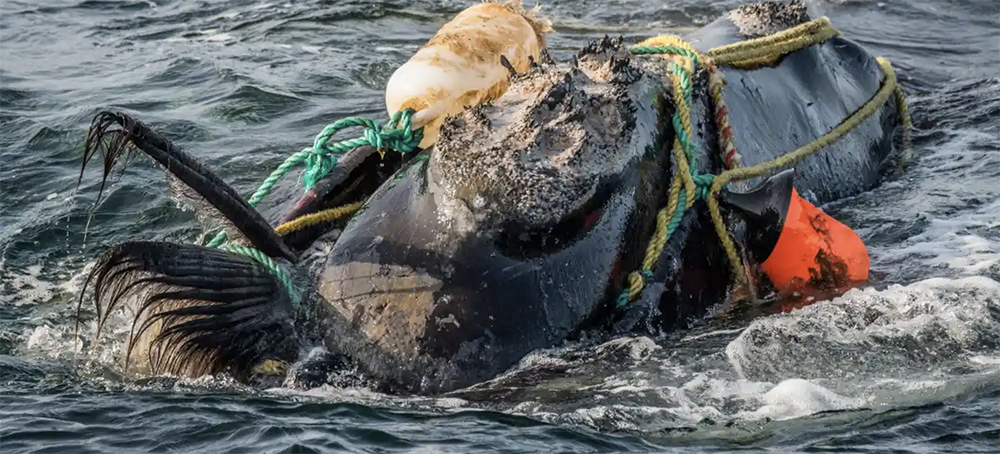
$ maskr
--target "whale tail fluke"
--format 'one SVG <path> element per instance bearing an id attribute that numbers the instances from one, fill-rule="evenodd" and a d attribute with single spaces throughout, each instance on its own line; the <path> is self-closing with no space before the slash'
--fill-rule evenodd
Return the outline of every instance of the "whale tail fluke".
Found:
<path id="1" fill-rule="evenodd" d="M 294 359 L 298 348 L 294 329 L 295 309 L 285 287 L 267 270 L 249 258 L 222 250 L 192 245 L 142 241 L 124 243 L 105 253 L 88 276 L 79 304 L 88 287 L 93 287 L 97 318 L 97 336 L 105 328 L 112 314 L 123 307 L 131 307 L 131 326 L 124 357 L 126 372 L 133 357 L 142 356 L 151 374 L 170 374 L 189 377 L 226 372 L 238 378 L 247 378 L 255 365 L 266 359 Z"/>
<path id="2" fill-rule="evenodd" d="M 138 149 L 158 162 L 172 175 L 171 186 L 175 193 L 180 193 L 184 199 L 198 199 L 216 210 L 222 217 L 230 222 L 226 229 L 243 238 L 270 257 L 280 257 L 293 262 L 297 261 L 297 255 L 292 252 L 263 216 L 231 187 L 204 165 L 141 122 L 121 112 L 100 112 L 93 120 L 85 142 L 83 162 L 81 167 L 80 180 L 89 161 L 99 153 L 103 156 L 104 173 L 101 188 L 102 193 L 109 176 L 120 163 L 128 160 L 131 150 Z M 197 211 L 205 214 L 204 203 L 195 205 Z"/>

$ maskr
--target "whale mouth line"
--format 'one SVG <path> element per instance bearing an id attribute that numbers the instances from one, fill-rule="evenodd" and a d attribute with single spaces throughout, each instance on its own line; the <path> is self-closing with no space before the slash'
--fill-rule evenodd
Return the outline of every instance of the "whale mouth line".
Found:
<path id="1" fill-rule="evenodd" d="M 344 208 L 352 204 L 363 203 L 388 180 L 410 161 L 425 151 L 417 150 L 410 153 L 381 153 L 373 147 L 365 145 L 350 150 L 341 155 L 336 166 L 301 197 L 291 210 L 287 212 L 281 220 L 281 224 L 288 223 L 300 218 L 329 209 Z M 333 229 L 345 227 L 351 216 L 344 216 L 339 218 L 305 226 L 283 234 L 283 239 L 293 250 L 302 251 L 307 249 L 319 238 L 327 234 Z"/>
<path id="2" fill-rule="evenodd" d="M 621 180 L 613 177 L 612 181 L 599 185 L 592 197 L 561 219 L 542 226 L 526 226 L 508 222 L 500 226 L 496 246 L 501 253 L 508 256 L 522 259 L 539 258 L 559 251 L 585 235 L 598 223 L 612 197 L 615 188 Z"/>

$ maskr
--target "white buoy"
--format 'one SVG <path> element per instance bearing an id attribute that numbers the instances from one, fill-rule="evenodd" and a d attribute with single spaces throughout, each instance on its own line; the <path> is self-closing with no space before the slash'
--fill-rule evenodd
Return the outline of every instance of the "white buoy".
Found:
<path id="1" fill-rule="evenodd" d="M 537 12 L 537 7 L 526 11 L 519 1 L 498 2 L 488 1 L 467 8 L 440 29 L 434 37 L 409 60 L 394 72 L 386 87 L 386 106 L 390 115 L 407 108 L 418 110 L 413 118 L 414 128 L 424 127 L 424 137 L 420 145 L 424 149 L 436 143 L 441 124 L 447 116 L 459 113 L 468 108 L 500 97 L 506 90 L 511 74 L 501 63 L 501 57 L 505 57 L 517 73 L 528 71 L 532 60 L 538 61 L 545 46 L 545 34 L 551 32 L 551 23 Z"/>

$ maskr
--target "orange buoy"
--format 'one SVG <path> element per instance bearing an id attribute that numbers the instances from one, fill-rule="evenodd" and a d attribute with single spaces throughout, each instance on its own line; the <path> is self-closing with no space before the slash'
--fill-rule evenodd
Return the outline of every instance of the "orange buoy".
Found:
<path id="1" fill-rule="evenodd" d="M 863 241 L 853 230 L 822 211 L 804 199 L 793 188 L 790 203 L 782 230 L 773 251 L 759 267 L 769 277 L 778 293 L 824 290 L 842 292 L 867 281 L 869 275 L 870 259 Z"/>

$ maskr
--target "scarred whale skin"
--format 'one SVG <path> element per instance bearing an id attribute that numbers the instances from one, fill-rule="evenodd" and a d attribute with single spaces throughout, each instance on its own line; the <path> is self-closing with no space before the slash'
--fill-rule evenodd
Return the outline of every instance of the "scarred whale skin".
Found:
<path id="1" fill-rule="evenodd" d="M 531 350 L 557 344 L 585 323 L 605 304 L 622 279 L 616 269 L 635 266 L 669 174 L 661 150 L 669 114 L 657 100 L 665 91 L 660 77 L 638 76 L 629 60 L 615 56 L 614 63 L 625 65 L 618 70 L 635 80 L 595 80 L 579 67 L 546 67 L 513 81 L 507 95 L 492 106 L 475 109 L 444 124 L 439 145 L 414 161 L 372 196 L 339 237 L 319 279 L 318 292 L 326 301 L 326 338 L 334 350 L 360 360 L 367 372 L 414 392 L 441 392 L 494 377 Z M 505 189 L 531 191 L 506 168 L 522 161 L 557 172 L 559 157 L 531 155 L 532 150 L 520 149 L 517 159 L 508 154 L 506 163 L 474 160 L 480 150 L 462 148 L 465 143 L 484 143 L 490 130 L 513 141 L 520 130 L 489 123 L 491 119 L 545 123 L 557 135 L 578 133 L 587 121 L 607 121 L 577 113 L 600 104 L 618 119 L 619 129 L 601 132 L 605 141 L 597 140 L 595 130 L 590 142 L 569 159 L 603 158 L 584 180 L 565 174 L 562 181 L 577 188 L 587 201 L 576 207 L 573 192 L 564 193 L 562 201 L 552 200 L 552 210 L 582 221 L 552 222 L 532 206 L 507 207 L 507 191 L 490 191 L 476 182 L 505 181 Z M 453 175 L 470 169 L 455 169 L 450 157 L 482 163 L 482 177 L 441 181 L 441 175 Z M 612 64 L 607 41 L 581 53 L 582 67 L 593 58 L 593 66 Z M 574 231 L 562 244 L 546 244 L 555 232 Z"/>

